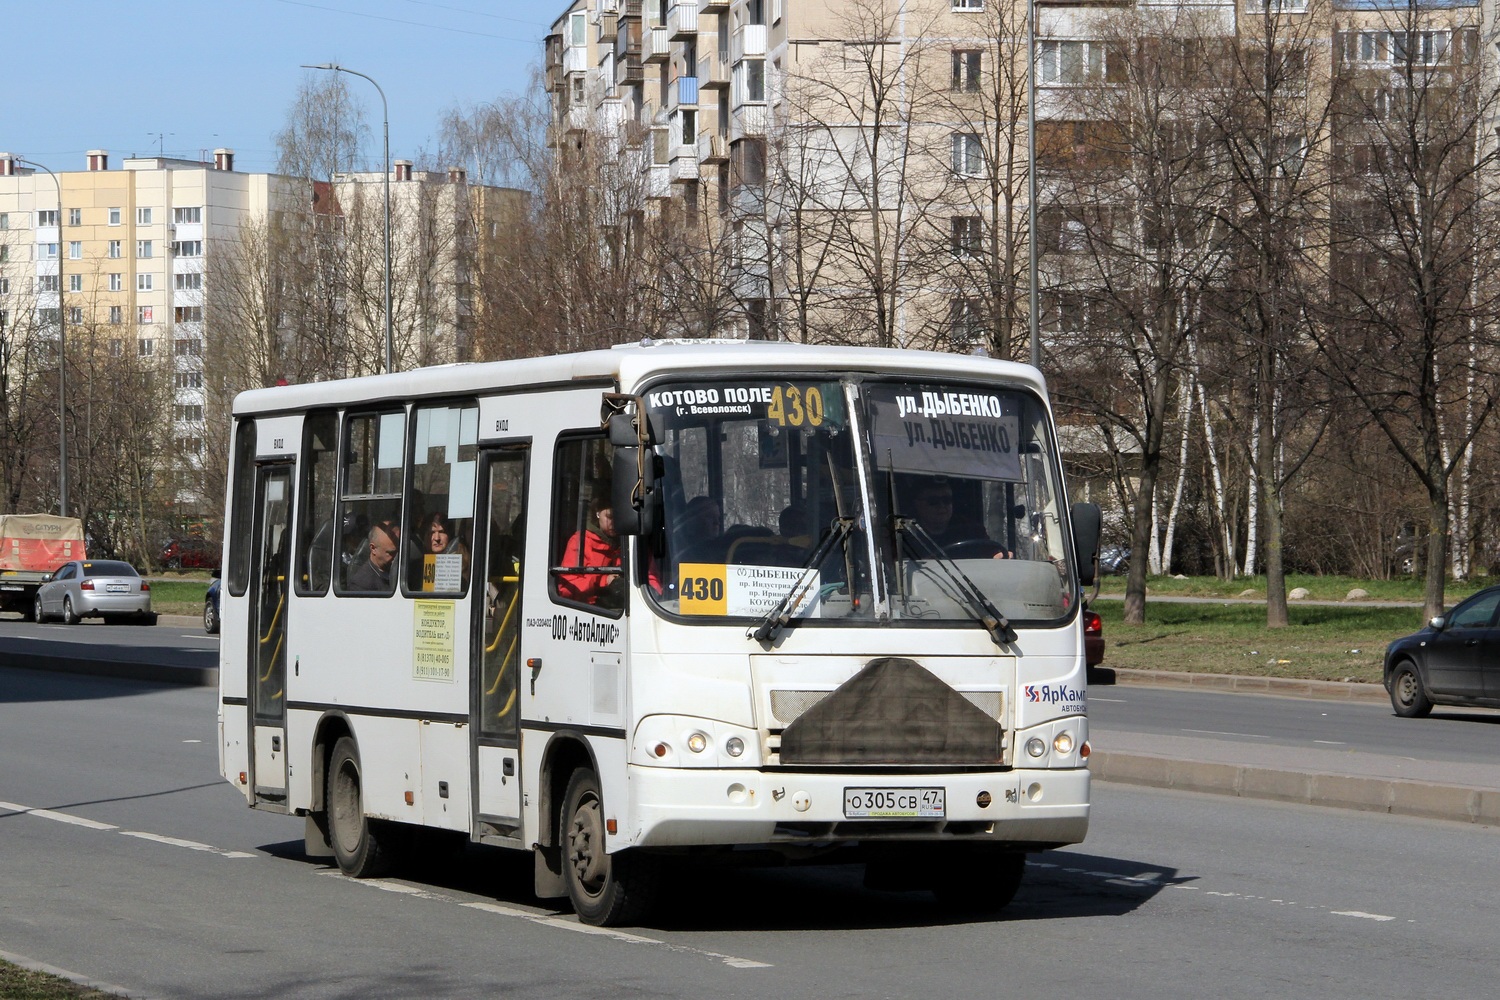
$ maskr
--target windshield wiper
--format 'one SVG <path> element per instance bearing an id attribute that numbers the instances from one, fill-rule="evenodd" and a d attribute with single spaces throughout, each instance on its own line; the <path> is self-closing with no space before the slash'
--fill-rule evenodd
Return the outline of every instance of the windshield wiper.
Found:
<path id="1" fill-rule="evenodd" d="M 893 527 L 899 544 L 902 535 L 908 535 L 917 543 L 917 547 L 926 551 L 933 564 L 940 569 L 968 605 L 978 622 L 998 646 L 1016 642 L 1017 634 L 1006 618 L 993 605 L 972 579 L 949 558 L 916 519 L 898 515 L 893 518 Z"/>
<path id="2" fill-rule="evenodd" d="M 791 611 L 802 603 L 812 579 L 809 572 L 819 565 L 833 545 L 847 537 L 854 529 L 854 519 L 849 517 L 839 517 L 834 519 L 824 531 L 818 542 L 797 568 L 800 572 L 797 580 L 778 603 L 763 616 L 759 624 L 748 631 L 747 636 L 762 641 L 773 640 L 792 620 Z"/>

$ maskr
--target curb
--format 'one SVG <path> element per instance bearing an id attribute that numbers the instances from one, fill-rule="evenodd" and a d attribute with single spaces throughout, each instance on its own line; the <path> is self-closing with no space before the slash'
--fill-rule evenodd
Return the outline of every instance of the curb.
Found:
<path id="1" fill-rule="evenodd" d="M 1268 768 L 1192 761 L 1123 753 L 1096 751 L 1089 759 L 1089 768 L 1094 780 L 1186 791 L 1270 800 L 1494 826 L 1500 826 L 1500 790 L 1324 773 L 1305 773 Z"/>
<path id="2" fill-rule="evenodd" d="M 1368 702 L 1384 702 L 1390 697 L 1382 685 L 1362 682 L 1324 681 L 1257 676 L 1190 673 L 1129 668 L 1101 668 L 1095 668 L 1091 683 L 1134 685 L 1333 700 Z"/>

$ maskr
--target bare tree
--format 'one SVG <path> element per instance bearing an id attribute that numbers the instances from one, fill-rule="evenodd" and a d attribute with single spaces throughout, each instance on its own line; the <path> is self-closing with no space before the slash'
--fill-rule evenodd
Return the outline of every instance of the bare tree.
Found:
<path id="1" fill-rule="evenodd" d="M 317 73 L 308 75 L 300 86 L 287 115 L 285 126 L 273 136 L 277 150 L 277 172 L 289 176 L 324 181 L 332 180 L 334 174 L 355 171 L 361 146 L 369 134 L 362 105 L 353 98 L 344 73 Z"/>

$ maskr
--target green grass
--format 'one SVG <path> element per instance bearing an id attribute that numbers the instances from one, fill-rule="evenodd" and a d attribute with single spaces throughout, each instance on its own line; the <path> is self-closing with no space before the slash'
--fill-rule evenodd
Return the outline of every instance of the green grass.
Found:
<path id="1" fill-rule="evenodd" d="M 198 616 L 202 613 L 204 597 L 211 579 L 175 579 L 151 578 L 152 609 L 159 614 Z"/>
<path id="2" fill-rule="evenodd" d="M 1287 628 L 1266 629 L 1264 605 L 1247 603 L 1184 603 L 1152 602 L 1147 598 L 1145 625 L 1125 626 L 1121 602 L 1103 600 L 1092 606 L 1103 618 L 1106 648 L 1103 666 L 1109 667 L 1380 683 L 1384 650 L 1389 641 L 1418 629 L 1422 623 L 1421 608 L 1382 608 L 1354 606 L 1291 606 Z"/>
<path id="3" fill-rule="evenodd" d="M 1287 593 L 1299 587 L 1307 589 L 1311 600 L 1344 600 L 1350 591 L 1357 588 L 1366 590 L 1369 600 L 1422 602 L 1424 595 L 1424 581 L 1419 577 L 1405 576 L 1390 580 L 1367 580 L 1341 576 L 1320 576 L 1294 574 L 1286 576 Z M 1266 598 L 1265 577 L 1241 577 L 1228 582 L 1212 577 L 1192 577 L 1181 580 L 1166 576 L 1152 576 L 1147 578 L 1147 596 L 1174 596 Z M 1445 601 L 1448 606 L 1484 587 L 1499 581 L 1481 577 L 1470 581 L 1449 581 L 1445 590 Z M 1125 576 L 1104 576 L 1101 582 L 1101 594 L 1122 596 L 1125 588 Z"/>
<path id="4" fill-rule="evenodd" d="M 0 1000 L 107 1000 L 115 995 L 79 985 L 63 978 L 43 973 L 30 971 L 0 959 Z"/>

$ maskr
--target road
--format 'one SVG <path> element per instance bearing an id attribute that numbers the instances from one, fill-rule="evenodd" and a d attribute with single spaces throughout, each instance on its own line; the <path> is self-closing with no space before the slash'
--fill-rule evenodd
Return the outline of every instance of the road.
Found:
<path id="1" fill-rule="evenodd" d="M 189 619 L 164 616 L 156 626 L 113 626 L 91 619 L 74 626 L 30 623 L 9 615 L 0 619 L 0 663 L 98 675 L 215 684 L 219 637 L 206 635 L 200 626 L 192 626 Z"/>
<path id="2" fill-rule="evenodd" d="M 1036 856 L 1016 902 L 1001 921 L 954 921 L 922 894 L 883 894 L 861 889 L 856 872 L 825 868 L 767 871 L 706 868 L 685 875 L 657 923 L 619 933 L 592 930 L 528 895 L 529 863 L 499 852 L 443 852 L 387 881 L 356 883 L 300 856 L 301 821 L 254 812 L 217 776 L 213 690 L 0 668 L 0 951 L 154 997 L 646 996 L 665 997 L 983 997 L 1020 993 L 1122 997 L 1486 995 L 1491 986 L 1490 954 L 1500 939 L 1500 904 L 1487 888 L 1500 881 L 1500 829 L 1099 784 L 1093 828 L 1085 845 Z M 1129 705 L 1110 708 L 1128 726 Z"/>

